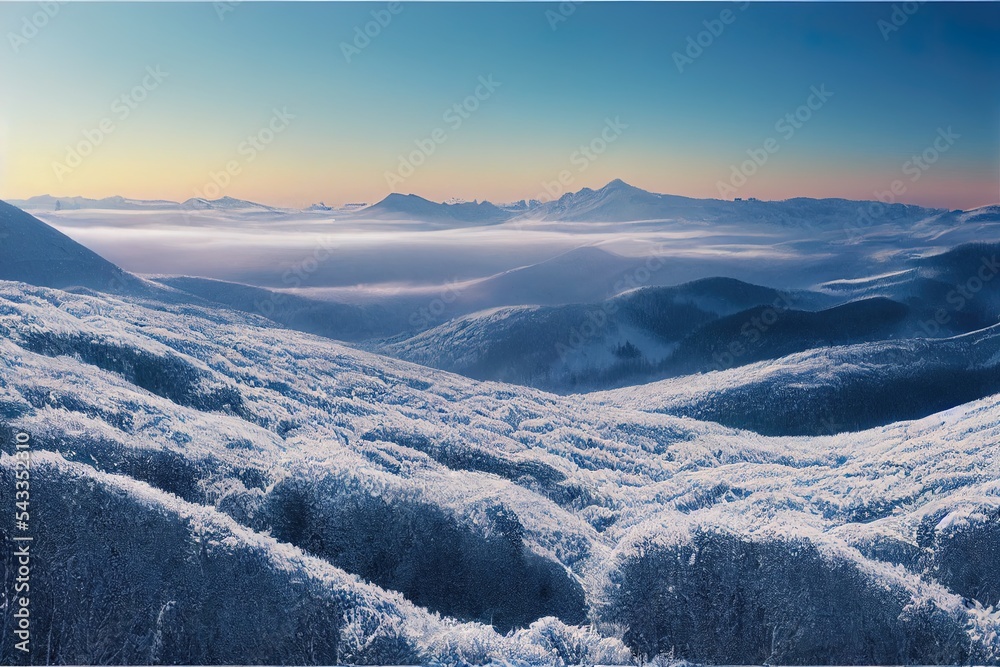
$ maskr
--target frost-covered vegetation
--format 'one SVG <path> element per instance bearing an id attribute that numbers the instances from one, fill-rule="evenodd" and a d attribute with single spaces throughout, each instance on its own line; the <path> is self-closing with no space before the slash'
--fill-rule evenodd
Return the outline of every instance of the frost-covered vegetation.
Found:
<path id="1" fill-rule="evenodd" d="M 609 404 L 707 420 L 771 435 L 809 435 L 854 431 L 939 412 L 1000 391 L 1000 326 L 995 326 L 953 338 L 896 340 L 815 349 L 766 362 L 760 362 L 735 368 L 591 394 L 592 398 Z"/>
<path id="2" fill-rule="evenodd" d="M 11 489 L 13 430 L 33 436 L 37 568 L 35 661 L 82 663 L 428 663 L 621 664 L 658 655 L 697 661 L 815 663 L 1000 663 L 997 569 L 1000 534 L 1000 397 L 988 397 L 930 417 L 832 437 L 771 437 L 581 396 L 562 397 L 511 385 L 479 382 L 367 353 L 231 311 L 121 297 L 85 295 L 0 281 L 0 425 L 4 430 L 0 485 Z M 11 636 L 0 637 L 0 655 L 11 656 Z"/>

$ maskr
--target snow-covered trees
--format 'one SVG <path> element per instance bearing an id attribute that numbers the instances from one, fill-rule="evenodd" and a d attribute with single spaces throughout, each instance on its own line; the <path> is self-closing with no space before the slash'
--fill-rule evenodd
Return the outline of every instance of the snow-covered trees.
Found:
<path id="1" fill-rule="evenodd" d="M 32 661 L 86 664 L 204 663 L 331 664 L 337 660 L 339 626 L 345 605 L 320 577 L 311 577 L 282 560 L 275 545 L 249 541 L 237 528 L 222 519 L 123 477 L 110 478 L 56 456 L 36 452 L 32 476 L 32 525 L 37 528 L 32 545 L 31 606 L 33 613 Z M 0 485 L 12 489 L 10 457 L 0 460 Z M 5 631 L 0 642 L 0 654 L 13 657 L 12 638 Z M 8 560 L 4 584 L 9 591 L 14 570 Z M 9 544 L 8 523 L 0 525 L 4 542 Z"/>
<path id="2" fill-rule="evenodd" d="M 367 488 L 357 480 L 341 476 L 314 481 L 291 477 L 278 484 L 267 496 L 266 525 L 279 540 L 297 545 L 308 552 L 386 588 L 399 591 L 415 603 L 461 620 L 486 622 L 502 630 L 521 627 L 544 615 L 556 615 L 573 624 L 585 620 L 586 607 L 582 587 L 561 565 L 529 551 L 523 541 L 524 530 L 516 516 L 501 505 L 493 505 L 486 514 L 486 526 L 460 520 L 413 493 L 390 487 Z"/>
<path id="3" fill-rule="evenodd" d="M 190 662 L 520 663 L 627 662 L 631 656 L 736 662 L 933 661 L 998 663 L 995 560 L 1000 398 L 985 399 L 928 419 L 833 437 L 771 437 L 601 402 L 592 396 L 562 397 L 508 385 L 477 382 L 355 350 L 231 312 L 75 294 L 0 282 L 0 451 L 9 452 L 14 430 L 31 432 L 39 489 L 37 622 L 39 661 Z M 199 400 L 217 387 L 235 391 L 242 410 Z"/>
<path id="4" fill-rule="evenodd" d="M 872 567 L 847 549 L 805 537 L 768 530 L 748 535 L 708 526 L 689 525 L 665 533 L 642 536 L 621 549 L 600 618 L 627 626 L 625 641 L 641 655 L 649 657 L 667 653 L 700 662 L 770 664 L 952 664 L 991 659 L 991 654 L 971 647 L 964 627 L 971 621 L 956 599 L 942 599 L 943 590 L 918 584 L 914 579 L 881 567 Z"/>

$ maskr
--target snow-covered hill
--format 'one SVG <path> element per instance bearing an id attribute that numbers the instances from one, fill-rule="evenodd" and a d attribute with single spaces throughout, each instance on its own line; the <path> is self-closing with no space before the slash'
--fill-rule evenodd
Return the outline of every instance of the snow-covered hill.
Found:
<path id="1" fill-rule="evenodd" d="M 836 302 L 832 297 L 816 293 L 780 291 L 716 277 L 673 287 L 643 287 L 599 302 L 557 306 L 524 306 L 495 309 L 460 317 L 411 337 L 404 336 L 372 346 L 382 353 L 478 379 L 506 381 L 560 392 L 643 382 L 668 372 L 662 366 L 686 337 L 699 337 L 698 331 L 712 321 L 756 307 L 819 307 Z M 609 256 L 594 248 L 598 259 Z M 590 265 L 580 261 L 581 272 Z M 583 249 L 573 254 L 578 261 Z M 601 272 L 600 262 L 594 272 Z"/>
<path id="2" fill-rule="evenodd" d="M 775 359 L 734 368 L 590 394 L 589 398 L 611 405 L 691 417 L 768 434 L 828 434 L 869 428 L 902 420 L 924 417 L 1000 391 L 1000 324 L 991 328 L 946 339 L 907 339 L 814 349 Z"/>
<path id="3" fill-rule="evenodd" d="M 76 287 L 86 287 L 104 291 L 118 292 L 136 288 L 141 284 L 139 280 L 66 236 L 21 210 L 0 201 L 0 279 L 25 281 L 34 284 L 61 288 Z"/>
<path id="4" fill-rule="evenodd" d="M 189 305 L 144 304 L 124 297 L 81 295 L 6 281 L 0 284 L 0 420 L 4 429 L 3 484 L 12 482 L 11 432 L 24 431 L 33 437 L 38 601 L 33 629 L 52 640 L 35 644 L 36 660 L 150 662 L 310 662 L 517 661 L 554 664 L 626 661 L 617 636 L 636 653 L 731 663 L 997 663 L 997 587 L 987 585 L 999 565 L 1000 397 L 986 398 L 925 419 L 837 437 L 770 438 L 693 420 L 604 405 L 587 396 L 561 397 L 504 384 L 482 383 L 352 349 L 231 311 Z M 95 630 L 86 613 L 63 614 L 53 600 L 102 605 L 102 624 Z M 541 617 L 592 625 L 595 636 Z M 524 629 L 503 637 L 477 622 Z M 80 597 L 81 580 L 109 593 Z M 9 656 L 11 637 L 3 635 L 0 651 Z M 458 620 L 441 620 L 420 607 Z"/>
<path id="5" fill-rule="evenodd" d="M 767 365 L 747 361 L 859 337 L 910 334 L 913 315 L 950 299 L 943 287 L 981 280 L 953 325 L 970 327 L 993 312 L 995 289 L 986 279 L 994 247 L 980 244 L 896 261 L 878 276 L 823 284 L 824 293 L 780 291 L 723 278 L 625 291 L 599 304 L 607 318 L 580 348 L 609 348 L 620 359 L 659 352 L 703 357 L 744 330 L 741 318 L 756 314 L 774 336 L 740 354 L 739 368 L 601 394 L 561 396 L 510 384 L 481 382 L 277 326 L 333 326 L 366 337 L 385 316 L 376 309 L 316 303 L 247 286 L 192 279 L 139 280 L 19 210 L 3 206 L 0 275 L 0 484 L 11 489 L 18 473 L 13 434 L 28 433 L 32 448 L 33 612 L 33 663 L 247 663 L 622 664 L 659 655 L 704 662 L 830 664 L 999 663 L 1000 447 L 999 345 L 995 328 L 943 340 L 900 340 L 801 351 Z M 485 313 L 430 330 L 412 350 L 483 364 L 485 350 L 504 363 L 545 350 L 538 340 L 593 312 L 582 306 L 522 306 Z M 602 274 L 582 289 L 596 290 L 638 261 L 590 248 L 462 286 L 520 299 L 536 282 Z M 3 558 L 6 591 L 15 570 L 10 551 Z M 14 635 L 0 635 L 0 655 L 12 655 Z M 774 322 L 757 311 L 791 303 Z M 0 604 L 0 621 L 10 628 L 13 606 Z M 801 435 L 772 437 L 730 426 Z M 9 542 L 12 526 L 0 521 L 0 537 Z"/>
<path id="6" fill-rule="evenodd" d="M 1000 251 L 1000 242 L 965 243 L 942 252 L 928 253 L 908 261 L 904 269 L 870 277 L 831 281 L 818 286 L 822 290 L 842 298 L 857 299 L 883 297 L 907 304 L 913 309 L 923 334 L 934 336 L 939 332 L 952 333 L 967 332 L 991 326 L 1000 320 Z"/>

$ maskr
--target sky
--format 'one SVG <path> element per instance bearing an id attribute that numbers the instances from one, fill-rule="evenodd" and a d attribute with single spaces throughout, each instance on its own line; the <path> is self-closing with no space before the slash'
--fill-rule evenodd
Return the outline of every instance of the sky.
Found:
<path id="1" fill-rule="evenodd" d="M 1000 3 L 895 3 L 858 3 L 383 3 L 0 3 L 0 199 L 41 195 L 180 199 L 229 196 L 282 206 L 377 201 L 390 192 L 414 193 L 439 201 L 453 197 L 507 202 L 603 185 L 616 177 L 651 191 L 700 197 L 878 197 L 931 206 L 967 208 L 1000 201 Z"/>

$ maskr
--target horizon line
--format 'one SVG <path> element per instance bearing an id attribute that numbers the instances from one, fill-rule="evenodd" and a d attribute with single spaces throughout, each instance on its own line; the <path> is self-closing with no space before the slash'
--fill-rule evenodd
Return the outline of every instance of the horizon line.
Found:
<path id="1" fill-rule="evenodd" d="M 563 197 L 588 190 L 594 192 L 605 189 L 616 183 L 620 183 L 630 188 L 652 195 L 668 197 L 676 197 L 698 201 L 777 203 L 791 201 L 797 199 L 852 201 L 862 203 L 876 202 L 886 205 L 898 205 L 911 206 L 930 210 L 951 211 L 957 210 L 968 211 L 1000 204 L 1000 197 L 995 201 L 960 209 L 938 206 L 928 206 L 900 201 L 887 202 L 876 199 L 853 199 L 849 197 L 837 196 L 818 197 L 801 195 L 780 199 L 764 199 L 752 196 L 736 197 L 732 199 L 723 199 L 716 197 L 697 197 L 681 194 L 651 191 L 633 185 L 620 178 L 615 178 L 602 186 L 595 188 L 584 186 L 577 190 L 564 192 L 558 197 L 543 199 L 525 197 L 513 200 L 497 202 L 487 199 L 460 200 L 450 203 L 446 201 L 436 201 L 414 192 L 391 192 L 380 199 L 370 202 L 349 202 L 338 206 L 325 204 L 323 199 L 302 207 L 273 205 L 254 200 L 226 195 L 213 199 L 207 197 L 193 196 L 182 201 L 163 198 L 141 198 L 118 194 L 96 197 L 81 195 L 54 195 L 46 193 L 24 197 L 0 197 L 0 201 L 8 203 L 14 201 L 27 202 L 31 200 L 47 197 L 58 200 L 63 199 L 80 199 L 94 201 L 118 198 L 138 202 L 175 204 L 180 206 L 190 201 L 202 201 L 213 203 L 227 200 L 240 201 L 275 210 L 304 210 L 312 206 L 323 205 L 334 209 L 363 203 L 365 207 L 374 206 L 385 201 L 393 196 L 416 197 L 428 202 L 444 206 L 467 204 L 490 204 L 498 207 L 507 204 L 536 202 L 541 205 L 557 201 Z"/>

